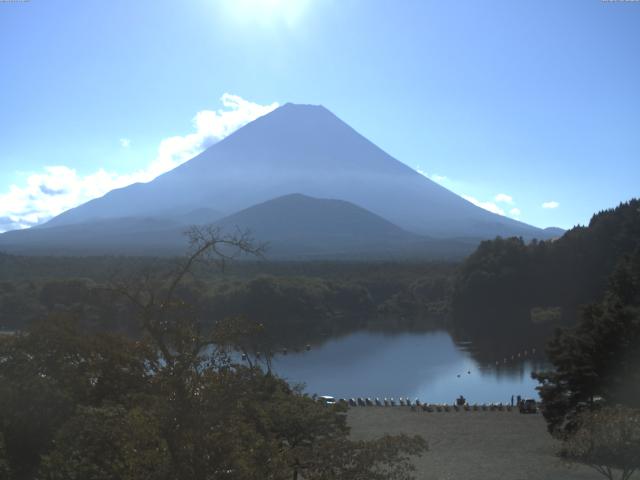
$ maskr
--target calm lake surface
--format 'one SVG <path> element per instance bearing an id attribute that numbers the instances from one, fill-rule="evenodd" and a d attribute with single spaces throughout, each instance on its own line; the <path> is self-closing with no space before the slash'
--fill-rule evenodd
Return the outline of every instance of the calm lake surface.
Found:
<path id="1" fill-rule="evenodd" d="M 531 372 L 544 369 L 544 364 L 541 358 L 521 352 L 521 358 L 508 359 L 505 365 L 503 357 L 488 364 L 479 364 L 472 356 L 473 346 L 469 343 L 457 345 L 446 331 L 423 333 L 400 333 L 396 334 L 359 332 L 329 341 L 308 351 L 275 356 L 273 360 L 273 370 L 290 382 L 305 384 L 308 394 L 331 395 L 337 398 L 368 397 L 407 397 L 433 403 L 452 403 L 459 395 L 463 395 L 469 403 L 511 402 L 511 395 L 538 398 L 536 390 L 537 382 L 531 379 Z"/>

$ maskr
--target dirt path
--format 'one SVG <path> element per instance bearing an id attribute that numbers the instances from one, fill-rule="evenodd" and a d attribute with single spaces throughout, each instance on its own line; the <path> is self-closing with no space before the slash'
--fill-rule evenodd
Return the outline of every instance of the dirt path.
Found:
<path id="1" fill-rule="evenodd" d="M 559 444 L 547 434 L 545 423 L 541 415 L 525 415 L 515 412 L 468 412 L 430 413 L 419 411 L 413 412 L 407 407 L 354 407 L 349 410 L 348 421 L 352 428 L 352 436 L 357 439 L 370 439 L 386 434 L 421 434 L 429 443 L 430 451 L 416 460 L 417 478 L 421 480 L 594 480 L 605 478 L 587 467 L 569 467 L 555 455 Z"/>

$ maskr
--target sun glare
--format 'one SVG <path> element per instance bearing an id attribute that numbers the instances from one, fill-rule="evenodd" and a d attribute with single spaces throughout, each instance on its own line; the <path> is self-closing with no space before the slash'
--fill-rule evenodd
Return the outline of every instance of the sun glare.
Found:
<path id="1" fill-rule="evenodd" d="M 285 25 L 292 28 L 304 14 L 309 4 L 309 0 L 230 0 L 222 2 L 223 8 L 233 19 L 241 23 L 261 24 L 267 26 Z"/>

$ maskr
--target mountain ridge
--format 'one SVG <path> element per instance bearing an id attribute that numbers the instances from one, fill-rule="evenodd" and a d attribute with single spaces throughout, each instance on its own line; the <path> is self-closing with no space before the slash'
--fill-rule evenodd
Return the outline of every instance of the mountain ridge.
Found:
<path id="1" fill-rule="evenodd" d="M 515 235 L 545 238 L 544 230 L 481 209 L 420 174 L 382 150 L 322 106 L 304 106 L 288 103 L 246 125 L 185 163 L 145 184 L 136 184 L 116 190 L 68 211 L 49 221 L 44 227 L 73 223 L 89 218 L 104 218 L 125 211 L 132 215 L 150 215 L 168 208 L 190 210 L 205 206 L 214 208 L 227 215 L 264 201 L 296 191 L 316 198 L 335 198 L 350 201 L 411 232 L 438 237 L 465 236 L 488 238 Z"/>
<path id="2" fill-rule="evenodd" d="M 455 245 L 466 245 L 458 251 L 467 251 L 468 243 L 501 236 L 545 239 L 559 236 L 557 229 L 543 230 L 482 209 L 427 178 L 385 152 L 323 106 L 300 105 L 288 103 L 244 126 L 188 161 L 146 183 L 138 183 L 110 191 L 105 195 L 69 210 L 33 229 L 10 232 L 0 236 L 0 247 L 22 245 L 22 254 L 31 245 L 44 245 L 53 250 L 76 245 L 80 251 L 91 251 L 91 241 L 103 244 L 106 237 L 113 240 L 113 253 L 144 249 L 144 241 L 154 251 L 175 250 L 177 227 L 189 224 L 215 223 L 242 213 L 245 220 L 261 205 L 268 203 L 273 229 L 256 217 L 252 221 L 257 236 L 273 237 L 282 245 L 284 232 L 300 243 L 298 247 L 289 242 L 288 250 L 303 252 L 315 249 L 323 254 L 340 251 L 340 246 L 333 240 L 342 237 L 342 249 L 355 254 L 358 246 L 354 239 L 359 238 L 359 248 L 389 251 L 395 248 L 413 251 L 415 244 L 441 252 L 449 252 L 443 242 L 447 239 Z M 300 215 L 310 215 L 334 233 L 332 240 L 323 232 L 315 231 L 333 246 L 329 250 L 320 248 L 309 234 L 314 227 Z M 281 220 L 291 218 L 292 200 L 308 203 L 291 226 Z M 342 223 L 340 227 L 347 233 L 340 235 L 335 220 L 326 217 L 328 210 L 351 219 L 355 224 Z M 371 233 L 358 235 L 354 227 L 373 229 Z M 64 237 L 85 238 L 87 246 Z M 166 238 L 158 236 L 164 228 Z"/>
<path id="3" fill-rule="evenodd" d="M 313 198 L 302 194 L 288 194 L 247 208 L 211 224 L 226 233 L 248 230 L 257 243 L 267 243 L 266 258 L 275 260 L 296 259 L 363 259 L 388 258 L 459 259 L 471 252 L 479 240 L 464 239 L 440 240 L 426 238 L 403 230 L 390 222 L 354 204 L 342 200 Z M 44 255 L 94 255 L 117 254 L 150 256 L 180 255 L 188 246 L 186 235 L 187 225 L 178 221 L 148 217 L 123 217 L 89 221 L 34 230 L 30 232 L 14 231 L 0 236 L 0 250 L 18 254 L 33 253 Z"/>

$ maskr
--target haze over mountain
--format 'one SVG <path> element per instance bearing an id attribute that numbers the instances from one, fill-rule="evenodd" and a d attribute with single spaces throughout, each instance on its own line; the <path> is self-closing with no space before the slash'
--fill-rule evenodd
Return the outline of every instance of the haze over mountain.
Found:
<path id="1" fill-rule="evenodd" d="M 271 259 L 357 259 L 388 258 L 459 259 L 471 253 L 476 245 L 476 241 L 456 239 L 432 239 L 408 232 L 364 209 L 346 201 L 329 199 L 318 199 L 299 194 L 290 194 L 258 204 L 214 222 L 208 222 L 229 233 L 249 231 L 257 244 L 266 244 L 265 257 Z M 0 249 L 19 254 L 66 255 L 94 255 L 111 254 L 148 255 L 180 255 L 188 248 L 188 241 L 184 233 L 190 225 L 170 218 L 138 217 L 106 218 L 40 229 L 33 229 L 26 235 L 24 230 L 8 232 L 0 237 Z"/>
<path id="2" fill-rule="evenodd" d="M 547 238 L 556 234 L 481 209 L 415 171 L 386 153 L 321 106 L 287 104 L 250 123 L 187 162 L 145 184 L 135 184 L 116 190 L 63 213 L 41 226 L 0 237 L 0 248 L 11 236 L 11 243 L 29 244 L 31 237 L 45 241 L 48 231 L 54 244 L 65 235 L 72 235 L 79 230 L 73 227 L 64 234 L 65 229 L 83 224 L 85 228 L 120 228 L 121 220 L 100 224 L 105 220 L 144 218 L 162 224 L 167 231 L 188 219 L 190 223 L 208 223 L 272 199 L 296 193 L 318 198 L 342 200 L 367 211 L 368 219 L 377 216 L 388 223 L 378 243 L 388 243 L 394 230 L 397 240 L 411 234 L 439 238 L 492 238 L 497 235 Z M 303 201 L 306 197 L 299 196 L 269 204 L 269 208 L 290 208 L 293 201 Z M 362 242 L 372 238 L 364 232 L 358 236 L 345 224 L 345 241 L 360 238 Z M 280 222 L 279 229 L 289 238 L 295 238 L 296 221 L 287 228 Z M 314 210 L 313 205 L 306 205 L 307 215 L 327 214 L 327 209 Z M 256 224 L 256 238 L 260 232 L 274 232 L 263 222 Z M 312 240 L 300 227 L 300 239 Z M 142 235 L 144 221 L 136 230 Z M 244 212 L 244 219 L 251 213 Z"/>

